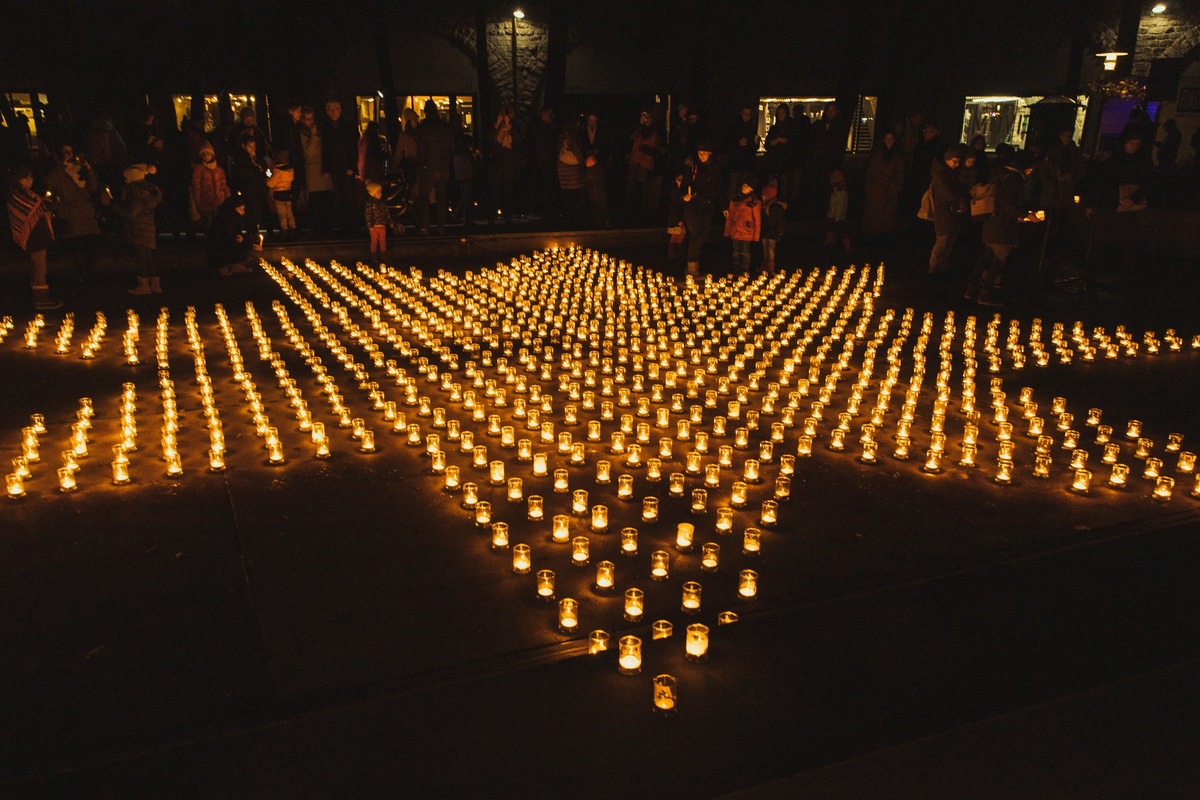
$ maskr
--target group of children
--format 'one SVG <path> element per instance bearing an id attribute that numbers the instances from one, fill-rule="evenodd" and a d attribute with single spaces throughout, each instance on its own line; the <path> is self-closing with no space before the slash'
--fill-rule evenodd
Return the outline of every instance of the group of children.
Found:
<path id="1" fill-rule="evenodd" d="M 732 243 L 732 265 L 735 270 L 749 271 L 751 266 L 753 243 L 761 241 L 762 251 L 761 269 L 765 272 L 773 272 L 776 266 L 776 248 L 786 229 L 786 212 L 789 205 L 778 198 L 778 181 L 771 177 L 763 188 L 760 197 L 755 191 L 754 185 L 748 181 L 741 183 L 740 194 L 732 199 L 723 213 L 725 218 L 724 235 Z M 848 187 L 845 175 L 841 170 L 833 170 L 830 176 L 831 192 L 824 227 L 823 246 L 840 245 L 846 254 L 850 253 L 852 248 L 846 227 L 849 198 Z M 668 228 L 668 257 L 674 259 L 679 257 L 688 234 L 678 203 L 673 203 L 670 218 L 676 223 Z"/>

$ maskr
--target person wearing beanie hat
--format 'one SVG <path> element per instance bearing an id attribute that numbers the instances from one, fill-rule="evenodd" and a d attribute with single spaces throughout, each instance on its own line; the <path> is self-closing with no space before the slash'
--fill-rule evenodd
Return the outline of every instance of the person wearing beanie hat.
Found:
<path id="1" fill-rule="evenodd" d="M 200 161 L 193 167 L 191 183 L 191 200 L 193 207 L 193 220 L 199 224 L 200 229 L 207 232 L 211 227 L 217 212 L 221 205 L 231 194 L 225 171 L 218 163 L 213 145 L 206 141 L 200 147 L 199 153 Z"/>
<path id="2" fill-rule="evenodd" d="M 712 223 L 715 208 L 719 207 L 719 198 L 725 186 L 709 142 L 701 141 L 698 146 L 696 160 L 689 159 L 685 166 L 683 187 L 684 221 L 688 236 L 687 251 L 687 271 L 689 275 L 698 275 L 700 257 L 707 242 Z"/>
<path id="3" fill-rule="evenodd" d="M 45 197 L 33 191 L 33 171 L 28 165 L 17 168 L 16 182 L 7 204 L 10 229 L 14 242 L 28 254 L 33 265 L 30 282 L 34 305 L 38 311 L 59 309 L 63 304 L 51 297 L 46 277 L 47 273 L 46 250 L 55 239 L 51 214 L 45 203 Z"/>
<path id="4" fill-rule="evenodd" d="M 124 220 L 120 237 L 133 248 L 137 270 L 138 284 L 128 292 L 135 295 L 161 294 L 161 286 L 154 257 L 157 235 L 155 219 L 155 211 L 163 197 L 161 189 L 145 178 L 156 171 L 154 165 L 134 164 L 125 169 L 123 173 L 126 182 L 119 200 L 113 203 L 113 208 Z"/>
<path id="5" fill-rule="evenodd" d="M 778 242 L 784 235 L 786 228 L 786 216 L 787 203 L 778 199 L 778 181 L 772 177 L 762 189 L 762 221 L 761 238 L 763 249 L 762 271 L 773 272 L 776 265 L 776 251 Z"/>
<path id="6" fill-rule="evenodd" d="M 753 243 L 759 241 L 761 234 L 761 218 L 762 204 L 755 194 L 753 185 L 747 179 L 740 187 L 739 196 L 731 200 L 725 215 L 725 224 L 724 235 L 732 240 L 732 258 L 734 268 L 748 273 L 751 263 L 751 250 Z"/>
<path id="7" fill-rule="evenodd" d="M 955 144 L 947 148 L 942 157 L 934 160 L 930 170 L 930 190 L 933 202 L 933 217 L 935 241 L 930 253 L 928 270 L 930 275 L 942 275 L 950 270 L 951 258 L 962 222 L 963 212 L 966 208 L 967 188 L 957 179 L 957 171 L 961 165 L 963 149 L 961 145 Z"/>

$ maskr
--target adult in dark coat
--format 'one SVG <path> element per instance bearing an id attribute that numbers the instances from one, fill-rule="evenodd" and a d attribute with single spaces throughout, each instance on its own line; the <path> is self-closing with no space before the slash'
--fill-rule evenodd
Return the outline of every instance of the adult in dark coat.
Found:
<path id="1" fill-rule="evenodd" d="M 727 147 L 729 175 L 727 193 L 731 196 L 738 192 L 744 182 L 751 181 L 756 177 L 758 144 L 757 123 L 752 105 L 745 104 L 741 108 L 727 135 Z"/>
<path id="2" fill-rule="evenodd" d="M 774 121 L 768 129 L 766 136 L 766 167 L 768 175 L 777 179 L 780 194 L 785 197 L 791 197 L 792 187 L 792 179 L 796 164 L 796 151 L 793 141 L 795 126 L 791 118 L 788 106 L 781 103 L 776 107 Z"/>
<path id="3" fill-rule="evenodd" d="M 687 270 L 689 274 L 698 275 L 700 257 L 707 242 L 715 209 L 724 206 L 722 194 L 724 186 L 719 167 L 713 156 L 714 147 L 711 140 L 704 139 L 697 144 L 697 158 L 685 164 L 684 180 L 681 187 L 684 209 L 683 218 L 687 231 Z"/>
<path id="4" fill-rule="evenodd" d="M 529 135 L 530 158 L 533 186 L 537 208 L 546 219 L 556 216 L 557 184 L 558 133 L 553 109 L 547 107 L 542 109 L 530 126 Z"/>
<path id="5" fill-rule="evenodd" d="M 323 169 L 332 177 L 333 185 L 336 223 L 344 232 L 353 232 L 357 227 L 358 216 L 354 204 L 358 133 L 354 121 L 344 116 L 340 102 L 332 100 L 326 103 L 326 117 L 323 121 L 321 136 Z"/>
<path id="6" fill-rule="evenodd" d="M 967 285 L 965 299 L 976 299 L 981 306 L 1003 306 L 1001 292 L 1013 251 L 1020 244 L 1020 226 L 1028 211 L 1024 198 L 1025 179 L 1034 166 L 1032 156 L 1021 154 L 1012 162 L 994 170 L 990 182 L 994 190 L 994 211 L 982 225 L 983 252 Z"/>
<path id="7" fill-rule="evenodd" d="M 250 131 L 244 131 L 236 149 L 231 153 L 229 182 L 231 190 L 242 193 L 245 200 L 246 228 L 253 233 L 258 231 L 267 214 L 268 194 L 266 172 L 268 168 L 265 161 L 257 152 L 257 140 Z"/>
<path id="8" fill-rule="evenodd" d="M 962 160 L 962 146 L 955 144 L 946 149 L 942 158 L 935 161 L 930 169 L 930 182 L 933 200 L 933 216 L 935 240 L 929 259 L 929 275 L 945 274 L 950 268 L 950 260 L 962 221 L 962 217 L 968 194 L 956 174 Z"/>
<path id="9" fill-rule="evenodd" d="M 581 133 L 585 155 L 584 181 L 586 193 L 594 224 L 596 228 L 610 227 L 610 221 L 608 203 L 608 174 L 611 157 L 610 143 L 596 113 L 589 113 Z"/>
<path id="10" fill-rule="evenodd" d="M 455 145 L 453 129 L 440 116 L 436 103 L 431 99 L 426 101 L 424 108 L 424 118 L 416 130 L 417 152 L 417 199 L 420 230 L 423 235 L 429 235 L 429 208 L 431 196 L 436 204 L 436 221 L 438 235 L 444 235 L 447 201 L 447 188 L 453 166 Z"/>
<path id="11" fill-rule="evenodd" d="M 864 213 L 861 230 L 863 235 L 883 235 L 895 233 L 898 226 L 898 208 L 905 175 L 905 159 L 899 149 L 896 134 L 887 130 L 870 157 L 866 168 Z"/>
<path id="12" fill-rule="evenodd" d="M 1121 280 L 1134 287 L 1133 280 L 1144 277 L 1140 273 L 1141 247 L 1139 230 L 1142 213 L 1148 205 L 1148 191 L 1151 179 L 1151 167 L 1149 159 L 1144 153 L 1146 142 L 1137 132 L 1124 139 L 1121 150 L 1109 158 L 1102 167 L 1096 194 L 1089 205 L 1096 217 L 1093 223 L 1097 231 L 1112 231 L 1117 242 L 1122 271 Z"/>
<path id="13" fill-rule="evenodd" d="M 46 187 L 52 194 L 57 225 L 56 235 L 72 253 L 78 273 L 82 278 L 91 277 L 102 233 L 97 217 L 96 198 L 101 198 L 99 181 L 85 158 L 76 155 L 73 145 L 65 144 L 60 147 L 60 159 L 46 176 Z"/>

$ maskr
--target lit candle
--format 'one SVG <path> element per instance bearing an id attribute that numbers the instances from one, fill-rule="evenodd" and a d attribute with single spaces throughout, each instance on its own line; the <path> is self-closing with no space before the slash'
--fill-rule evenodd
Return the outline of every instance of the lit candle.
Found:
<path id="1" fill-rule="evenodd" d="M 1194 473 L 1196 461 L 1196 454 L 1188 451 L 1184 451 L 1179 453 L 1176 471 L 1181 474 L 1189 474 Z"/>
<path id="2" fill-rule="evenodd" d="M 564 544 L 570 541 L 570 517 L 566 515 L 555 515 L 552 519 L 552 539 L 555 543 Z"/>
<path id="3" fill-rule="evenodd" d="M 528 574 L 531 570 L 531 549 L 529 545 L 525 544 L 515 544 L 512 549 L 512 569 L 515 574 Z"/>
<path id="4" fill-rule="evenodd" d="M 760 516 L 760 524 L 765 527 L 772 527 L 776 524 L 778 517 L 778 503 L 774 500 L 762 500 Z"/>
<path id="5" fill-rule="evenodd" d="M 758 573 L 753 570 L 747 569 L 739 572 L 738 595 L 740 599 L 746 601 L 755 599 L 757 592 L 757 587 Z"/>
<path id="6" fill-rule="evenodd" d="M 1088 457 L 1088 452 L 1077 448 L 1072 453 L 1069 468 L 1073 470 L 1086 468 Z"/>
<path id="7" fill-rule="evenodd" d="M 1167 476 L 1159 476 L 1152 493 L 1152 499 L 1159 501 L 1166 501 L 1171 499 L 1175 482 L 1174 478 Z"/>
<path id="8" fill-rule="evenodd" d="M 807 434 L 803 434 L 798 437 L 798 442 L 796 455 L 799 457 L 809 457 L 812 455 L 813 435 Z"/>
<path id="9" fill-rule="evenodd" d="M 660 459 L 656 458 L 649 458 L 646 464 L 646 477 L 648 481 L 657 482 L 661 480 L 662 474 L 662 463 Z"/>
<path id="10" fill-rule="evenodd" d="M 1072 491 L 1079 494 L 1089 494 L 1091 477 L 1091 472 L 1086 469 L 1079 469 L 1074 472 L 1071 488 Z"/>
<path id="11" fill-rule="evenodd" d="M 685 477 L 683 473 L 670 473 L 668 481 L 668 491 L 671 497 L 683 497 L 685 490 Z"/>
<path id="12" fill-rule="evenodd" d="M 699 663 L 707 660 L 709 641 L 709 627 L 700 623 L 688 624 L 686 629 L 685 650 L 685 657 L 689 662 Z"/>
<path id="13" fill-rule="evenodd" d="M 688 552 L 692 549 L 694 533 L 695 528 L 693 524 L 682 522 L 677 524 L 676 539 L 675 545 L 677 550 L 684 552 Z"/>
<path id="14" fill-rule="evenodd" d="M 124 485 L 130 483 L 130 476 L 128 468 L 128 461 L 114 460 L 111 464 L 113 483 L 117 485 Z"/>
<path id="15" fill-rule="evenodd" d="M 753 527 L 747 527 L 743 534 L 743 554 L 747 556 L 759 556 L 761 549 L 761 537 L 762 533 L 760 529 Z"/>
<path id="16" fill-rule="evenodd" d="M 1012 460 L 997 459 L 997 472 L 994 478 L 995 482 L 1002 485 L 1007 485 L 1011 484 L 1014 470 L 1014 464 Z"/>
<path id="17" fill-rule="evenodd" d="M 692 490 L 691 497 L 691 512 L 696 515 L 706 513 L 707 499 L 707 491 L 702 488 L 697 488 Z"/>
<path id="18" fill-rule="evenodd" d="M 739 618 L 737 613 L 732 611 L 723 611 L 718 614 L 718 626 L 723 625 L 732 624 L 738 622 Z"/>
<path id="19" fill-rule="evenodd" d="M 592 531 L 602 533 L 607 531 L 608 527 L 608 510 L 607 506 L 598 504 L 591 507 L 591 527 Z"/>
<path id="20" fill-rule="evenodd" d="M 1033 471 L 1034 476 L 1040 478 L 1048 478 L 1050 474 L 1049 469 L 1052 462 L 1051 456 L 1044 454 L 1039 454 L 1035 456 L 1035 461 Z"/>
<path id="21" fill-rule="evenodd" d="M 555 493 L 567 493 L 569 489 L 568 471 L 565 469 L 555 469 L 553 475 L 553 484 Z"/>
<path id="22" fill-rule="evenodd" d="M 1163 461 L 1157 458 L 1148 458 L 1146 461 L 1143 475 L 1144 479 L 1153 480 L 1159 477 Z"/>
<path id="23" fill-rule="evenodd" d="M 1167 443 L 1164 449 L 1168 452 L 1180 452 L 1183 439 L 1183 435 L 1178 433 L 1170 433 L 1168 437 Z"/>
<path id="24" fill-rule="evenodd" d="M 594 655 L 608 650 L 610 638 L 610 634 L 603 630 L 594 630 L 589 635 L 589 654 Z"/>
<path id="25" fill-rule="evenodd" d="M 611 465 L 609 461 L 605 460 L 598 460 L 596 463 L 596 482 L 601 485 L 605 485 L 609 483 L 611 479 Z"/>
<path id="26" fill-rule="evenodd" d="M 607 592 L 613 589 L 615 585 L 615 565 L 610 561 L 604 560 L 597 563 L 597 568 L 594 589 L 598 592 L 602 593 Z"/>
<path id="27" fill-rule="evenodd" d="M 624 619 L 635 622 L 640 622 L 643 617 L 644 609 L 644 592 L 637 588 L 628 588 L 624 594 Z"/>
<path id="28" fill-rule="evenodd" d="M 619 499 L 628 500 L 632 498 L 633 494 L 633 475 L 622 475 L 618 477 L 618 488 L 617 495 Z"/>
<path id="29" fill-rule="evenodd" d="M 536 595 L 538 599 L 544 602 L 552 602 L 555 596 L 555 574 L 552 570 L 544 569 L 536 572 Z"/>
<path id="30" fill-rule="evenodd" d="M 618 644 L 618 662 L 620 674 L 635 675 L 640 673 L 642 662 L 642 643 L 640 638 L 630 635 L 620 637 Z"/>
<path id="31" fill-rule="evenodd" d="M 568 634 L 575 632 L 578 628 L 578 601 L 572 598 L 562 598 L 558 604 L 558 628 L 561 633 Z"/>
<path id="32" fill-rule="evenodd" d="M 694 614 L 699 612 L 701 605 L 701 597 L 702 589 L 701 584 L 695 581 L 685 581 L 682 588 L 681 610 L 685 613 Z"/>
<path id="33" fill-rule="evenodd" d="M 572 549 L 571 554 L 572 563 L 578 567 L 587 565 L 590 559 L 589 546 L 589 539 L 585 536 L 577 536 L 571 539 L 571 545 Z"/>
<path id="34" fill-rule="evenodd" d="M 1100 444 L 1106 444 L 1110 441 L 1113 431 L 1112 426 L 1102 424 L 1097 427 L 1097 432 L 1095 440 L 1095 443 Z"/>
<path id="35" fill-rule="evenodd" d="M 667 551 L 657 550 L 651 553 L 651 576 L 653 580 L 660 581 L 667 580 L 669 576 L 670 555 Z"/>
<path id="36" fill-rule="evenodd" d="M 475 514 L 475 521 L 477 525 L 482 526 L 490 525 L 492 521 L 492 511 L 490 502 L 481 500 L 476 503 L 474 508 Z"/>

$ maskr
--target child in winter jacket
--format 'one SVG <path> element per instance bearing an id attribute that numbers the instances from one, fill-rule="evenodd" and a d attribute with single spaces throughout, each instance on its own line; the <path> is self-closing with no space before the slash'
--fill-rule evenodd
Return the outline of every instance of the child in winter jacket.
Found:
<path id="1" fill-rule="evenodd" d="M 833 245 L 840 242 L 845 253 L 849 254 L 852 249 L 850 240 L 846 230 L 846 219 L 849 201 L 848 185 L 844 173 L 839 170 L 833 170 L 830 174 L 831 192 L 825 225 L 824 245 Z"/>
<path id="2" fill-rule="evenodd" d="M 206 142 L 199 148 L 200 162 L 193 167 L 191 186 L 192 201 L 197 216 L 193 217 L 204 231 L 209 230 L 222 203 L 232 195 L 228 186 L 226 173 L 218 163 L 213 146 Z"/>
<path id="3" fill-rule="evenodd" d="M 364 211 L 365 217 L 365 222 L 370 234 L 370 253 L 378 252 L 387 253 L 386 237 L 389 220 L 388 210 L 382 199 L 382 185 L 375 181 L 366 181 L 366 188 L 368 196 L 365 201 Z"/>
<path id="4" fill-rule="evenodd" d="M 156 245 L 156 235 L 155 210 L 162 200 L 162 193 L 158 186 L 145 179 L 156 171 L 155 165 L 135 164 L 124 170 L 123 175 L 125 182 L 120 200 L 114 203 L 113 207 L 124 220 L 121 235 L 123 240 L 133 248 L 138 272 L 138 285 L 129 290 L 129 294 L 138 295 L 158 294 L 162 292 L 154 256 Z"/>
<path id="5" fill-rule="evenodd" d="M 762 235 L 763 257 L 762 270 L 769 272 L 775 269 L 777 243 L 783 237 L 786 227 L 786 215 L 787 203 L 778 199 L 778 186 L 776 181 L 772 178 L 764 188 L 762 192 Z"/>
<path id="6" fill-rule="evenodd" d="M 276 151 L 277 162 L 271 167 L 267 180 L 267 187 L 271 194 L 279 224 L 280 236 L 286 239 L 295 236 L 296 224 L 292 203 L 293 197 L 294 168 L 289 164 L 289 153 L 285 150 Z"/>
<path id="7" fill-rule="evenodd" d="M 752 186 L 748 183 L 742 183 L 740 196 L 731 200 L 726 215 L 725 236 L 731 238 L 733 247 L 733 268 L 748 271 L 751 263 L 751 252 L 752 244 L 759 241 L 761 236 L 762 204 L 755 194 Z"/>

